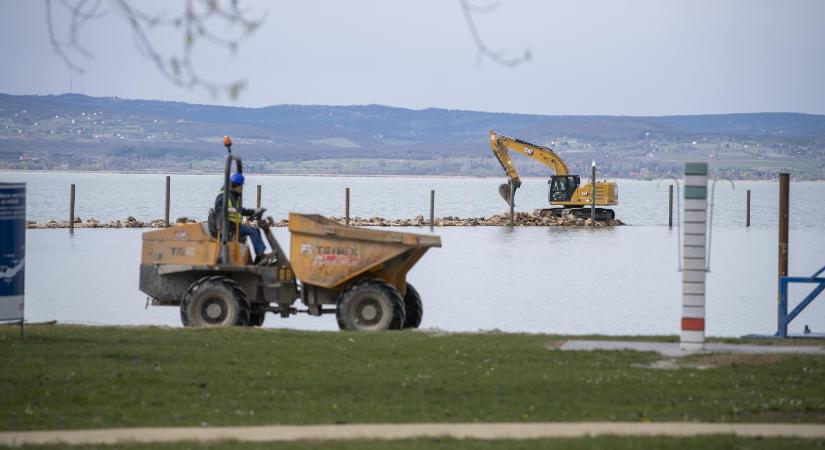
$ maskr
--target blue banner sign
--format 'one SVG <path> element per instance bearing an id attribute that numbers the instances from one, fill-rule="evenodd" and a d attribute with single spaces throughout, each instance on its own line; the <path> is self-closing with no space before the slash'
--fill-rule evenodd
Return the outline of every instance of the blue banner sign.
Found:
<path id="1" fill-rule="evenodd" d="M 24 270 L 25 264 L 26 202 L 26 185 L 19 183 L 0 183 L 0 321 L 23 320 L 24 316 Z"/>

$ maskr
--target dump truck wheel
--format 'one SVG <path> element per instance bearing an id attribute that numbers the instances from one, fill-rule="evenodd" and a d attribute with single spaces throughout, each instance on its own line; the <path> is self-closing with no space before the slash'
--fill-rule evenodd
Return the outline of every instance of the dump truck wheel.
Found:
<path id="1" fill-rule="evenodd" d="M 258 327 L 262 326 L 265 320 L 266 311 L 261 309 L 262 310 L 252 310 L 249 315 L 249 320 L 247 324 L 249 326 L 254 326 Z"/>
<path id="2" fill-rule="evenodd" d="M 409 283 L 407 283 L 407 291 L 404 297 L 405 317 L 403 328 L 418 328 L 421 322 L 423 314 L 423 305 L 419 292 Z"/>
<path id="3" fill-rule="evenodd" d="M 208 276 L 195 281 L 187 290 L 182 299 L 181 306 L 181 319 L 184 326 L 216 327 L 235 326 L 242 326 L 247 324 L 249 319 L 249 306 L 247 302 L 245 293 L 237 283 L 228 278 L 220 276 Z"/>
<path id="4" fill-rule="evenodd" d="M 405 315 L 404 302 L 398 290 L 391 285 L 381 280 L 369 279 L 355 283 L 341 294 L 338 300 L 336 315 L 339 326 L 343 330 L 364 331 L 374 331 L 392 329 L 400 329 L 404 326 Z"/>

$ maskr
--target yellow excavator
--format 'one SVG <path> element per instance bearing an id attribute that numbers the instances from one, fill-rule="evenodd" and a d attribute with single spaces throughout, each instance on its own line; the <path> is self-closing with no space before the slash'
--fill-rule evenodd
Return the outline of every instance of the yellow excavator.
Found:
<path id="1" fill-rule="evenodd" d="M 499 193 L 509 205 L 514 206 L 515 191 L 521 186 L 521 181 L 510 157 L 509 150 L 520 153 L 553 169 L 555 173 L 548 181 L 549 187 L 549 200 L 551 207 L 536 209 L 533 214 L 544 217 L 560 217 L 564 215 L 570 215 L 577 218 L 590 218 L 593 186 L 593 182 L 586 182 L 582 185 L 580 175 L 570 175 L 566 164 L 552 149 L 507 136 L 491 130 L 489 133 L 491 149 L 504 169 L 509 182 L 499 186 Z M 595 185 L 595 206 L 610 206 L 618 204 L 618 188 L 615 182 L 597 181 Z M 615 219 L 615 214 L 612 209 L 596 208 L 596 219 L 601 221 Z"/>

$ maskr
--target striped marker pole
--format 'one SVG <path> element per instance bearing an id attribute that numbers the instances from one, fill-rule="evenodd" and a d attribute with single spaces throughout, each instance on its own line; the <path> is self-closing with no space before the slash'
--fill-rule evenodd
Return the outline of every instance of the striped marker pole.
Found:
<path id="1" fill-rule="evenodd" d="M 705 332 L 705 304 L 707 191 L 708 167 L 707 163 L 685 163 L 685 176 L 683 230 L 683 273 L 683 293 L 680 348 L 684 351 L 704 350 Z"/>

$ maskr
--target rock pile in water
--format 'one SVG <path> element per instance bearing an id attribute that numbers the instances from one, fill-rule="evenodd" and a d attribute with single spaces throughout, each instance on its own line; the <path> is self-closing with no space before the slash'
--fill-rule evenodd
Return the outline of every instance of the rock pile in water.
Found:
<path id="1" fill-rule="evenodd" d="M 539 217 L 532 214 L 520 212 L 515 214 L 513 223 L 517 226 L 594 226 L 590 219 L 578 219 L 571 216 L 557 217 Z M 489 217 L 465 218 L 450 216 L 435 219 L 435 226 L 510 226 L 509 214 L 493 215 Z M 429 226 L 429 221 L 420 215 L 412 219 L 387 219 L 380 217 L 365 218 L 355 217 L 350 219 L 350 225 L 357 226 Z M 607 221 L 595 221 L 595 227 L 603 227 L 625 225 L 620 220 L 615 219 Z M 329 217 L 334 220 L 344 224 L 344 217 Z"/>
<path id="2" fill-rule="evenodd" d="M 102 222 L 93 218 L 83 221 L 76 216 L 74 223 L 74 228 L 165 228 L 165 221 L 162 219 L 156 219 L 146 222 L 138 220 L 131 216 L 122 221 L 118 220 L 106 222 Z M 44 223 L 38 223 L 34 221 L 27 221 L 27 228 L 34 229 L 69 228 L 69 221 L 58 221 L 52 220 Z M 197 223 L 197 221 L 192 220 L 185 222 L 177 222 L 180 223 Z"/>
<path id="3" fill-rule="evenodd" d="M 584 227 L 588 226 L 605 227 L 624 225 L 620 220 L 598 221 L 594 223 L 589 219 L 578 219 L 570 216 L 558 217 L 539 217 L 532 214 L 520 212 L 514 215 L 514 226 L 553 226 Z M 102 222 L 95 219 L 89 219 L 85 221 L 75 218 L 74 228 L 163 228 L 165 224 L 164 219 L 157 219 L 146 222 L 138 220 L 131 216 L 123 221 L 119 220 L 106 222 Z M 509 226 L 510 221 L 508 213 L 489 217 L 465 218 L 448 216 L 435 219 L 435 225 L 440 227 L 447 226 Z M 411 219 L 388 219 L 380 217 L 372 217 L 368 218 L 354 217 L 350 218 L 350 226 L 401 227 L 418 227 L 429 226 L 429 222 L 421 214 Z M 69 221 L 52 221 L 44 223 L 39 223 L 32 221 L 27 221 L 27 227 L 35 229 L 60 228 L 69 228 Z M 178 224 L 193 223 L 203 223 L 183 216 L 174 222 Z M 275 222 L 276 227 L 288 227 L 288 220 L 282 219 Z M 344 218 L 334 216 L 329 218 L 340 223 L 345 223 Z"/>

